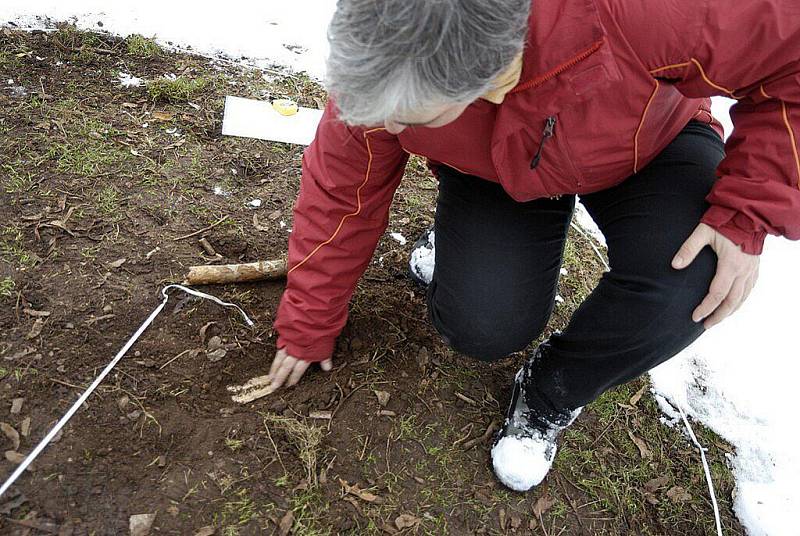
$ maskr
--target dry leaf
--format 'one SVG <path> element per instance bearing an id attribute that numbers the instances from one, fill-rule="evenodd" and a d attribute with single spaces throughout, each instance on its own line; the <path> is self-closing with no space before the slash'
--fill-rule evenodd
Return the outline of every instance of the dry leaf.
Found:
<path id="1" fill-rule="evenodd" d="M 45 321 L 41 318 L 37 318 L 34 323 L 34 324 L 29 332 L 26 336 L 26 339 L 31 340 L 37 338 L 40 334 L 42 330 Z"/>
<path id="2" fill-rule="evenodd" d="M 5 458 L 12 463 L 18 465 L 22 463 L 25 459 L 27 455 L 11 450 L 7 450 L 9 451 L 5 451 Z M 32 471 L 33 469 L 32 465 L 29 465 L 27 470 Z"/>
<path id="3" fill-rule="evenodd" d="M 499 519 L 499 523 L 502 530 L 506 530 L 507 526 L 507 522 L 505 509 L 501 508 L 498 513 Z"/>
<path id="4" fill-rule="evenodd" d="M 216 324 L 216 322 L 212 321 L 203 325 L 199 331 L 199 334 L 201 339 L 201 343 L 205 344 L 206 342 L 206 336 L 208 331 L 210 327 Z"/>
<path id="5" fill-rule="evenodd" d="M 395 519 L 395 524 L 399 530 L 404 530 L 402 529 L 413 527 L 417 525 L 421 522 L 421 519 L 413 515 L 409 514 L 402 514 Z"/>
<path id="6" fill-rule="evenodd" d="M 510 516 L 510 524 L 511 528 L 515 530 L 519 528 L 522 524 L 522 520 L 520 516 L 516 513 L 512 513 Z"/>
<path id="7" fill-rule="evenodd" d="M 50 316 L 52 312 L 48 311 L 40 311 L 28 308 L 24 308 L 22 311 L 30 316 L 38 318 L 45 318 Z"/>
<path id="8" fill-rule="evenodd" d="M 207 346 L 207 350 L 211 351 L 223 348 L 223 345 L 221 337 L 215 335 L 208 340 Z"/>
<path id="9" fill-rule="evenodd" d="M 359 498 L 365 501 L 370 502 L 374 502 L 377 504 L 384 502 L 381 498 L 368 491 L 360 489 L 357 484 L 349 485 L 347 481 L 340 479 L 339 481 L 346 493 L 354 495 Z"/>
<path id="10" fill-rule="evenodd" d="M 631 406 L 636 406 L 636 405 L 639 401 L 648 388 L 648 384 L 645 384 L 632 396 L 629 402 Z"/>
<path id="11" fill-rule="evenodd" d="M 13 444 L 13 450 L 16 451 L 19 449 L 20 443 L 20 437 L 18 432 L 10 425 L 4 422 L 0 422 L 0 429 Z"/>
<path id="12" fill-rule="evenodd" d="M 680 503 L 688 501 L 692 498 L 690 494 L 682 487 L 678 486 L 674 486 L 666 492 L 666 496 L 674 503 Z"/>
<path id="13" fill-rule="evenodd" d="M 256 213 L 254 213 L 253 216 L 253 227 L 258 231 L 262 232 L 266 232 L 270 230 L 270 226 L 262 225 L 259 221 L 258 217 Z"/>
<path id="14" fill-rule="evenodd" d="M 669 476 L 662 476 L 651 480 L 644 484 L 644 489 L 649 492 L 652 493 L 665 486 L 669 481 Z"/>
<path id="15" fill-rule="evenodd" d="M 149 513 L 151 514 L 138 514 L 130 516 L 129 521 L 130 536 L 146 536 L 149 534 L 157 514 Z"/>
<path id="16" fill-rule="evenodd" d="M 212 526 L 206 526 L 201 528 L 193 535 L 196 536 L 212 536 L 214 535 L 216 531 L 214 527 Z"/>
<path id="17" fill-rule="evenodd" d="M 532 509 L 535 516 L 541 516 L 549 510 L 557 502 L 553 499 L 546 495 L 544 495 L 537 500 Z"/>
<path id="18" fill-rule="evenodd" d="M 162 111 L 155 111 L 152 115 L 154 120 L 166 122 L 170 121 L 174 118 L 174 114 L 170 112 Z"/>
<path id="19" fill-rule="evenodd" d="M 309 413 L 309 418 L 316 419 L 324 419 L 328 420 L 332 419 L 332 411 L 313 411 Z"/>
<path id="20" fill-rule="evenodd" d="M 282 518 L 279 524 L 279 536 L 287 536 L 291 530 L 294 523 L 294 515 L 292 510 L 289 510 Z"/>
<path id="21" fill-rule="evenodd" d="M 640 438 L 634 436 L 632 432 L 628 431 L 627 433 L 639 450 L 642 458 L 648 459 L 652 458 L 652 453 L 645 442 Z"/>
<path id="22" fill-rule="evenodd" d="M 390 398 L 390 393 L 386 391 L 380 391 L 376 390 L 374 392 L 381 407 L 386 407 Z"/>
<path id="23" fill-rule="evenodd" d="M 26 417 L 22 422 L 20 426 L 20 431 L 23 437 L 28 437 L 30 432 L 31 423 L 31 419 L 30 417 Z"/>
<path id="24" fill-rule="evenodd" d="M 12 405 L 10 410 L 11 414 L 19 414 L 21 411 L 23 405 L 24 399 L 25 398 L 16 398 L 12 400 Z"/>
<path id="25" fill-rule="evenodd" d="M 268 215 L 268 220 L 269 218 L 272 222 L 273 221 L 277 220 L 281 215 L 282 214 L 282 210 L 280 209 L 276 209 Z"/>
<path id="26" fill-rule="evenodd" d="M 128 260 L 125 258 L 121 258 L 117 260 L 110 263 L 108 264 L 109 268 L 115 269 L 120 267 Z"/>

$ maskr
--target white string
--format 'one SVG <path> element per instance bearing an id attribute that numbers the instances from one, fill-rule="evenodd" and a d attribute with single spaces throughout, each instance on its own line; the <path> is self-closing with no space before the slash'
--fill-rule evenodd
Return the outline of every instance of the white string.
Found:
<path id="1" fill-rule="evenodd" d="M 676 404 L 691 439 L 700 452 L 703 466 L 712 501 L 714 512 L 717 532 L 718 536 L 723 536 L 719 510 L 709 466 L 705 455 L 706 449 L 700 444 L 691 427 L 684 411 L 680 405 Z"/>
<path id="2" fill-rule="evenodd" d="M 104 369 L 67 412 L 16 469 L 0 488 L 0 498 L 16 480 L 40 454 L 88 398 L 95 389 L 101 383 L 141 335 L 150 325 L 166 305 L 169 297 L 167 290 L 171 288 L 176 288 L 192 295 L 213 301 L 225 307 L 237 308 L 249 326 L 254 326 L 253 322 L 241 308 L 237 305 L 223 301 L 211 295 L 194 290 L 181 285 L 173 284 L 165 286 L 161 291 L 163 297 L 162 301 Z"/>

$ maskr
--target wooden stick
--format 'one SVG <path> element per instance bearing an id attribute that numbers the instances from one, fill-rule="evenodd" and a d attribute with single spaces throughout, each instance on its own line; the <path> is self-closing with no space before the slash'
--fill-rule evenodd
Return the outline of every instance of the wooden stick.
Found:
<path id="1" fill-rule="evenodd" d="M 253 281 L 279 279 L 287 275 L 287 264 L 285 259 L 279 259 L 242 264 L 220 265 L 209 265 L 191 266 L 183 284 L 195 285 L 210 284 L 220 284 Z"/>

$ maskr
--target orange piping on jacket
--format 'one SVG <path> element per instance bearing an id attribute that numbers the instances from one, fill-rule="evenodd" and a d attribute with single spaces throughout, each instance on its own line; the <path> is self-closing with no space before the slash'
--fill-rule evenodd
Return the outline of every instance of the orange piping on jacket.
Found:
<path id="1" fill-rule="evenodd" d="M 357 207 L 355 211 L 344 215 L 340 221 L 336 229 L 330 238 L 316 246 L 303 260 L 289 270 L 287 275 L 290 274 L 305 263 L 323 247 L 331 243 L 342 229 L 344 223 L 348 218 L 359 215 L 362 209 L 361 192 L 364 186 L 366 185 L 370 178 L 373 156 L 368 135 L 373 132 L 384 130 L 383 126 L 363 132 L 369 157 L 364 179 L 356 191 Z"/>
<path id="2" fill-rule="evenodd" d="M 790 138 L 791 142 L 792 150 L 795 161 L 796 169 L 798 176 L 798 188 L 800 188 L 800 157 L 798 154 L 797 143 L 794 131 L 789 121 L 787 108 L 785 102 L 781 101 L 783 119 L 789 133 Z"/>
<path id="3" fill-rule="evenodd" d="M 638 139 L 649 109 L 659 89 L 660 85 L 658 80 L 654 78 L 655 86 L 642 113 L 641 119 L 634 136 L 634 165 L 633 170 L 634 174 L 638 172 L 638 162 L 639 152 Z"/>
<path id="4" fill-rule="evenodd" d="M 734 94 L 734 91 L 713 82 L 706 74 L 704 69 L 699 61 L 695 58 L 691 58 L 689 61 L 656 68 L 649 71 L 651 75 L 667 70 L 682 68 L 686 67 L 692 64 L 697 68 L 700 75 L 705 82 L 710 86 L 727 94 L 731 98 L 738 100 L 742 98 Z"/>

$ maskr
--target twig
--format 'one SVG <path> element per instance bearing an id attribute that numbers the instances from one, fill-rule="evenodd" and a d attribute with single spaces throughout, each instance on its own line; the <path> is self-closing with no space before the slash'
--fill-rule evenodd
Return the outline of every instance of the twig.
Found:
<path id="1" fill-rule="evenodd" d="M 489 425 L 484 433 L 479 437 L 473 439 L 469 441 L 464 444 L 464 450 L 470 450 L 479 443 L 483 442 L 490 438 L 495 431 L 499 429 L 499 424 L 497 420 L 493 420 Z"/>
<path id="2" fill-rule="evenodd" d="M 190 238 L 206 232 L 214 228 L 222 223 L 228 219 L 228 214 L 216 222 L 204 228 L 189 234 L 179 237 L 173 239 L 173 241 L 178 241 Z"/>
<path id="3" fill-rule="evenodd" d="M 160 365 L 159 370 L 163 369 L 164 368 L 179 358 L 188 353 L 192 351 L 192 349 L 187 349 L 180 353 L 175 356 L 161 366 Z"/>
<path id="4" fill-rule="evenodd" d="M 284 474 L 289 474 L 285 466 L 282 461 L 282 459 L 275 443 L 272 437 L 269 427 L 265 421 L 265 427 L 270 441 L 276 453 L 279 462 L 284 470 Z"/>
<path id="5" fill-rule="evenodd" d="M 64 381 L 53 378 L 48 378 L 50 381 L 69 387 L 77 389 L 82 390 L 86 389 L 86 386 L 80 386 Z"/>

